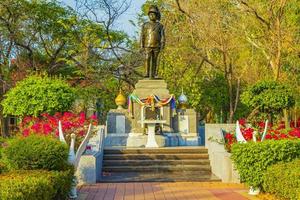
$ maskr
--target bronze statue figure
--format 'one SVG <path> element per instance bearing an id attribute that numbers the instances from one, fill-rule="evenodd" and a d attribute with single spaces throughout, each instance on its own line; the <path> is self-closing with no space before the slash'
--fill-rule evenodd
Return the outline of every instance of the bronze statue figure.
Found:
<path id="1" fill-rule="evenodd" d="M 140 40 L 141 47 L 144 51 L 145 53 L 145 64 L 146 72 L 145 77 L 148 78 L 153 79 L 157 78 L 158 68 L 157 64 L 158 56 L 161 50 L 164 48 L 165 42 L 164 28 L 162 24 L 159 22 L 160 18 L 160 14 L 159 9 L 155 6 L 153 5 L 149 7 L 148 15 L 150 20 L 150 21 L 143 24 L 141 32 L 141 42 Z"/>

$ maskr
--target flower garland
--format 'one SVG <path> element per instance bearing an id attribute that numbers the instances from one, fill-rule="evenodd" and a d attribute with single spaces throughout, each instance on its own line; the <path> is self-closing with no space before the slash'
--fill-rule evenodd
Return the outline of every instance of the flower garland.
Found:
<path id="1" fill-rule="evenodd" d="M 170 104 L 170 108 L 173 110 L 175 110 L 176 106 L 176 102 L 175 97 L 172 93 L 169 98 L 161 99 L 156 95 L 153 95 L 153 94 L 144 99 L 140 99 L 137 95 L 133 94 L 130 94 L 128 98 L 128 105 L 129 113 L 132 113 L 133 107 L 133 102 L 137 102 L 138 104 L 142 106 L 151 107 L 154 112 L 156 106 L 157 107 L 162 107 L 166 105 Z"/>

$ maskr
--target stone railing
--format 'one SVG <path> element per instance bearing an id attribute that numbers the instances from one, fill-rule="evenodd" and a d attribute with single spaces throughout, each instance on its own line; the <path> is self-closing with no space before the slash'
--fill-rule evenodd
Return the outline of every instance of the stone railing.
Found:
<path id="1" fill-rule="evenodd" d="M 211 137 L 214 139 L 221 140 L 222 138 L 221 133 L 221 129 L 225 130 L 230 131 L 235 129 L 235 124 L 205 124 L 205 147 L 208 148 L 208 152 L 210 161 L 210 164 L 212 168 L 212 173 L 214 174 L 222 180 L 222 182 L 229 183 L 238 183 L 240 182 L 238 173 L 234 168 L 233 164 L 230 158 L 230 153 L 229 153 L 225 150 L 224 145 L 210 140 L 208 139 Z"/>
<path id="2" fill-rule="evenodd" d="M 98 130 L 96 134 L 90 138 L 87 146 L 88 148 L 81 157 L 78 166 L 76 173 L 79 185 L 86 184 L 92 184 L 100 181 L 101 179 L 102 164 L 103 158 L 104 141 L 105 133 L 105 126 L 98 126 Z"/>

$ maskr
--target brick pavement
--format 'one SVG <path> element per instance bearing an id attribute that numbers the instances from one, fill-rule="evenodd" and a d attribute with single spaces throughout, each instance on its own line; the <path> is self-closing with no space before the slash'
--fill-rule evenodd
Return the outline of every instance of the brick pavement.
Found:
<path id="1" fill-rule="evenodd" d="M 169 183 L 165 182 L 147 182 L 143 183 L 137 182 L 139 183 L 102 183 L 91 185 L 86 185 L 78 187 L 79 195 L 79 200 L 248 200 L 246 199 L 255 200 L 259 198 L 251 196 L 247 194 L 248 189 L 241 184 L 226 184 L 218 182 L 173 182 Z"/>

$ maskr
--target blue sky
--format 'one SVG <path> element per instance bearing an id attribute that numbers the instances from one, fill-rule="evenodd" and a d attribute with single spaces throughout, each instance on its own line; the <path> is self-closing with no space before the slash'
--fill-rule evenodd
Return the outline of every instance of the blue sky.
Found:
<path id="1" fill-rule="evenodd" d="M 133 26 L 129 21 L 130 20 L 136 21 L 137 13 L 138 13 L 142 10 L 141 9 L 142 4 L 147 0 L 132 0 L 130 8 L 127 11 L 127 12 L 122 15 L 120 19 L 116 22 L 115 27 L 118 30 L 122 30 L 124 31 L 131 36 L 136 36 L 136 32 L 140 31 L 138 29 L 138 28 Z M 72 7 L 74 6 L 74 0 L 61 0 L 63 3 Z"/>

